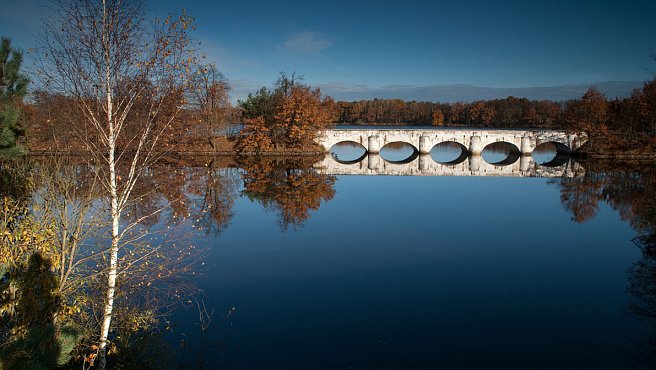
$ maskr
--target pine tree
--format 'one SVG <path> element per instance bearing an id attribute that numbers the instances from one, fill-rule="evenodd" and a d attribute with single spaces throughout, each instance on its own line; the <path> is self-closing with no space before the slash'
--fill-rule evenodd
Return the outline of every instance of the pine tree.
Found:
<path id="1" fill-rule="evenodd" d="M 17 140 L 24 135 L 24 131 L 20 124 L 20 117 L 21 113 L 19 106 L 27 90 L 27 86 L 29 82 L 28 78 L 20 73 L 20 68 L 23 56 L 21 51 L 12 48 L 9 38 L 2 37 L 0 43 L 0 157 L 13 157 L 21 155 L 25 153 L 25 149 L 21 146 L 17 144 Z"/>

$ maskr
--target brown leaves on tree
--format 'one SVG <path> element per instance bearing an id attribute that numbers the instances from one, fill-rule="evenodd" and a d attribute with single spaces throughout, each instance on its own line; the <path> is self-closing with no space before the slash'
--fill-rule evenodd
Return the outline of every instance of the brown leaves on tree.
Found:
<path id="1" fill-rule="evenodd" d="M 251 119 L 244 119 L 244 127 L 240 133 L 235 145 L 235 149 L 240 153 L 249 152 L 266 152 L 273 148 L 272 139 L 264 117 L 259 117 Z"/>
<path id="2" fill-rule="evenodd" d="M 483 101 L 478 101 L 471 106 L 469 110 L 469 114 L 471 121 L 475 124 L 479 126 L 488 126 L 490 125 L 495 114 L 495 110 L 487 105 Z"/>
<path id="3" fill-rule="evenodd" d="M 322 100 L 320 90 L 301 85 L 295 85 L 290 88 L 288 93 L 282 96 L 274 101 L 280 101 L 275 108 L 272 116 L 264 115 L 249 119 L 244 119 L 245 126 L 237 139 L 236 148 L 238 152 L 265 152 L 274 149 L 278 150 L 301 149 L 315 146 L 313 140 L 318 130 L 328 127 L 332 121 L 333 115 L 333 101 L 329 97 Z"/>
<path id="4" fill-rule="evenodd" d="M 444 124 L 444 115 L 441 110 L 434 110 L 432 114 L 432 125 L 435 126 L 443 126 Z"/>
<path id="5" fill-rule="evenodd" d="M 594 87 L 590 87 L 584 94 L 580 100 L 571 102 L 567 107 L 565 113 L 565 119 L 570 130 L 591 132 L 605 124 L 608 117 L 608 104 L 604 95 Z"/>

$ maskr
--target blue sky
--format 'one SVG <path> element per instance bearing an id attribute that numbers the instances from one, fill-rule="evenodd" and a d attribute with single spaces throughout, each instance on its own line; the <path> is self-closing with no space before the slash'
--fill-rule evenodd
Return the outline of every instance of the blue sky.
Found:
<path id="1" fill-rule="evenodd" d="M 215 61 L 234 86 L 233 98 L 239 98 L 263 85 L 271 85 L 281 71 L 302 73 L 309 84 L 320 87 L 337 98 L 351 99 L 400 96 L 406 99 L 451 101 L 472 99 L 505 94 L 509 91 L 533 97 L 568 97 L 593 84 L 609 86 L 606 90 L 609 95 L 626 93 L 653 75 L 656 64 L 650 57 L 651 50 L 656 48 L 656 1 L 611 2 L 607 1 L 384 1 L 197 1 L 147 0 L 148 11 L 162 14 L 184 8 L 197 19 L 198 27 L 196 34 L 209 61 Z M 0 33 L 11 37 L 16 45 L 25 49 L 31 47 L 41 19 L 49 13 L 46 1 L 1 0 Z"/>

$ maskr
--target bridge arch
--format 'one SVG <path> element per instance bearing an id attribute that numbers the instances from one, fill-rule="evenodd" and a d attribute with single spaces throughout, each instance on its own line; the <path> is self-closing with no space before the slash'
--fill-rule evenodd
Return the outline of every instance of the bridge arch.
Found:
<path id="1" fill-rule="evenodd" d="M 433 146 L 430 151 L 430 156 L 432 160 L 440 164 L 447 165 L 456 165 L 465 162 L 470 154 L 466 146 L 459 142 L 449 140 L 440 142 Z M 459 152 L 451 153 L 456 151 L 451 149 L 459 150 Z M 443 152 L 451 152 L 447 154 Z"/>
<path id="2" fill-rule="evenodd" d="M 496 142 L 490 143 L 484 146 L 481 154 L 483 158 L 488 164 L 496 166 L 505 166 L 513 164 L 521 157 L 521 152 L 517 145 L 506 141 L 498 141 Z"/>
<path id="3" fill-rule="evenodd" d="M 415 146 L 410 143 L 403 141 L 391 141 L 393 142 L 388 142 L 383 145 L 380 150 L 380 157 L 385 161 L 389 163 L 396 164 L 406 164 L 411 162 L 415 160 L 419 155 L 419 150 Z M 398 150 L 401 157 L 396 157 L 395 153 L 390 155 L 389 151 Z"/>
<path id="4" fill-rule="evenodd" d="M 348 140 L 344 140 L 336 143 L 331 146 L 329 150 L 331 158 L 333 158 L 336 162 L 346 164 L 352 164 L 361 162 L 365 157 L 366 159 L 368 153 L 366 148 L 360 143 L 354 141 Z"/>

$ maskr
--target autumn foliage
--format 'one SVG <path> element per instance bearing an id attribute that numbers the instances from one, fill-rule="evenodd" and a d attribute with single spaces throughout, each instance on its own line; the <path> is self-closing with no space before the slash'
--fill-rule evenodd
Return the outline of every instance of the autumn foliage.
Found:
<path id="1" fill-rule="evenodd" d="M 648 81 L 626 98 L 609 99 L 593 86 L 579 98 L 563 102 L 537 101 L 513 97 L 484 101 L 447 103 L 407 102 L 397 99 L 379 99 L 351 102 L 334 102 L 330 97 L 322 98 L 319 90 L 288 81 L 285 90 L 280 85 L 271 91 L 263 88 L 239 103 L 244 127 L 235 144 L 237 151 L 254 153 L 314 150 L 312 139 L 317 129 L 328 127 L 333 123 L 380 125 L 390 124 L 411 125 L 544 128 L 586 132 L 591 139 L 585 150 L 594 155 L 613 153 L 642 154 L 656 151 L 656 80 Z M 32 151 L 82 151 L 84 144 L 72 126 L 83 127 L 71 111 L 71 99 L 66 97 L 34 92 L 31 104 L 25 104 L 23 117 L 27 131 L 28 148 Z M 209 140 L 202 109 L 183 109 L 162 138 L 162 148 L 178 152 L 193 151 L 210 151 L 217 148 Z M 140 113 L 147 102 L 137 102 L 132 119 L 138 121 L 143 118 Z M 93 135 L 90 129 L 85 135 Z"/>
<path id="2" fill-rule="evenodd" d="M 656 234 L 656 199 L 652 196 L 656 188 L 656 173 L 651 162 L 594 161 L 596 162 L 586 162 L 587 170 L 584 177 L 564 178 L 556 181 L 560 189 L 560 197 L 562 205 L 572 215 L 572 220 L 578 223 L 583 223 L 595 218 L 600 208 L 600 204 L 605 203 L 613 209 L 617 211 L 622 219 L 628 221 L 634 229 L 646 234 Z"/>
<path id="3" fill-rule="evenodd" d="M 235 147 L 238 152 L 267 152 L 273 148 L 273 143 L 269 128 L 264 117 L 260 116 L 255 118 L 248 118 L 244 119 L 244 126 L 237 140 Z"/>
<path id="4" fill-rule="evenodd" d="M 584 151 L 589 154 L 597 156 L 604 156 L 622 154 L 630 156 L 636 154 L 640 155 L 649 154 L 653 155 L 656 150 L 656 79 L 644 84 L 643 88 L 634 90 L 630 97 L 621 99 L 609 100 L 600 92 L 596 88 L 592 87 L 585 92 L 581 99 L 568 102 L 564 112 L 565 127 L 569 130 L 587 133 L 589 138 Z"/>
<path id="5" fill-rule="evenodd" d="M 444 115 L 441 110 L 434 110 L 432 114 L 432 125 L 435 126 L 443 126 L 444 124 Z"/>
<path id="6" fill-rule="evenodd" d="M 281 143 L 287 147 L 295 148 L 301 147 L 314 137 L 317 130 L 328 127 L 331 122 L 332 117 L 330 111 L 325 108 L 330 98 L 326 98 L 322 102 L 320 89 L 311 90 L 307 87 L 302 86 L 293 88 L 290 95 L 286 97 L 281 105 L 277 110 L 272 127 L 274 143 L 278 144 Z"/>
<path id="7" fill-rule="evenodd" d="M 258 153 L 270 151 L 300 151 L 304 150 L 317 151 L 321 150 L 313 141 L 318 130 L 329 127 L 334 119 L 333 109 L 334 103 L 330 97 L 323 98 L 320 90 L 298 83 L 294 75 L 290 78 L 283 74 L 277 83 L 276 89 L 270 92 L 265 88 L 260 89 L 255 95 L 250 95 L 246 101 L 239 102 L 244 112 L 244 127 L 239 136 L 235 146 L 238 152 L 253 152 Z"/>
<path id="8" fill-rule="evenodd" d="M 520 127 L 539 127 L 552 128 L 556 127 L 562 122 L 560 115 L 562 108 L 562 103 L 545 100 L 538 101 L 510 96 L 504 99 L 498 99 L 483 101 L 446 103 L 442 102 L 428 102 L 406 101 L 399 99 L 383 99 L 363 100 L 350 102 L 340 101 L 335 103 L 337 122 L 347 124 L 382 125 L 428 125 L 439 126 L 443 125 L 464 126 Z"/>

